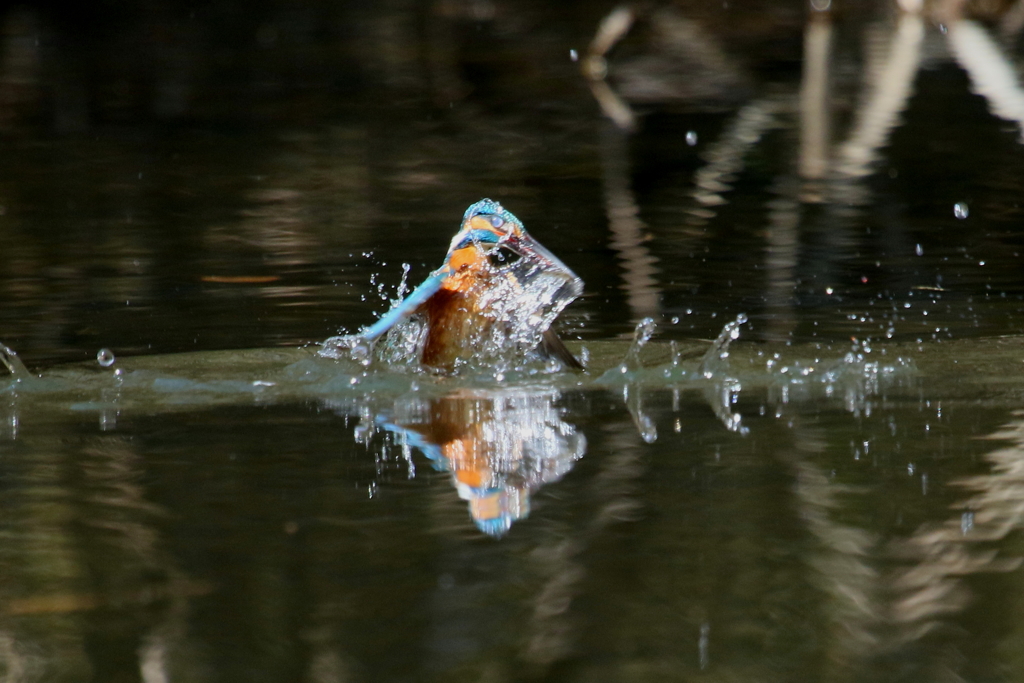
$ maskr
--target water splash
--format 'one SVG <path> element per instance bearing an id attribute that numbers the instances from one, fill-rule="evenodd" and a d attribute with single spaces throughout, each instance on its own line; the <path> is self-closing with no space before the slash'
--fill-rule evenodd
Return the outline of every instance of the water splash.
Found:
<path id="1" fill-rule="evenodd" d="M 749 428 L 743 425 L 740 413 L 733 411 L 733 407 L 737 402 L 741 391 L 743 387 L 739 379 L 734 377 L 721 377 L 705 390 L 705 398 L 719 420 L 730 431 L 745 436 L 749 433 Z"/>
<path id="2" fill-rule="evenodd" d="M 444 352 L 446 370 L 485 369 L 495 377 L 529 369 L 544 359 L 536 351 L 544 334 L 564 308 L 582 294 L 582 281 L 565 267 L 525 255 L 510 263 L 492 263 L 485 252 L 481 256 L 482 265 L 476 282 L 462 282 L 459 291 L 462 309 L 446 318 Z M 418 368 L 428 341 L 428 320 L 421 311 L 414 311 L 394 325 L 383 338 L 372 344 L 360 335 L 333 337 L 325 342 L 321 355 L 333 358 L 349 358 L 368 366 L 373 359 L 390 369 Z M 540 363 L 542 369 L 549 366 L 545 363 Z"/>
<path id="3" fill-rule="evenodd" d="M 374 343 L 359 335 L 341 335 L 329 338 L 322 343 L 319 353 L 320 356 L 337 360 L 351 360 L 365 367 L 370 365 L 373 357 Z"/>
<path id="4" fill-rule="evenodd" d="M 658 434 L 655 422 L 644 410 L 642 387 L 638 385 L 624 385 L 623 390 L 623 400 L 638 432 L 645 443 L 651 444 L 657 441 Z"/>
<path id="5" fill-rule="evenodd" d="M 740 337 L 740 327 L 748 321 L 746 313 L 740 313 L 735 320 L 726 324 L 719 335 L 714 341 L 708 351 L 704 355 L 700 364 L 700 373 L 707 379 L 711 379 L 718 373 L 723 373 L 726 369 L 725 362 L 729 355 L 729 345 Z"/>
<path id="6" fill-rule="evenodd" d="M 0 362 L 7 370 L 10 375 L 17 381 L 29 378 L 31 375 L 14 350 L 0 342 Z"/>
<path id="7" fill-rule="evenodd" d="M 619 371 L 623 374 L 639 371 L 642 366 L 641 357 L 641 353 L 643 349 L 657 331 L 657 324 L 652 318 L 646 317 L 639 322 L 635 328 L 632 342 L 626 353 L 622 362 L 619 367 Z"/>
<path id="8" fill-rule="evenodd" d="M 402 276 L 396 290 L 395 298 L 391 302 L 393 306 L 401 302 L 406 296 L 408 288 L 408 277 L 411 270 L 411 265 L 407 262 L 403 262 L 402 267 Z"/>
<path id="9" fill-rule="evenodd" d="M 917 368 L 911 359 L 901 356 L 889 357 L 884 360 L 875 357 L 870 340 L 862 342 L 854 338 L 851 348 L 840 358 L 827 359 L 819 358 L 796 360 L 785 363 L 777 353 L 765 363 L 770 389 L 779 404 L 785 404 L 793 400 L 804 400 L 810 398 L 818 391 L 823 391 L 825 397 L 830 399 L 841 398 L 847 411 L 857 415 L 870 416 L 872 409 L 872 398 L 883 394 L 885 389 L 914 374 Z"/>

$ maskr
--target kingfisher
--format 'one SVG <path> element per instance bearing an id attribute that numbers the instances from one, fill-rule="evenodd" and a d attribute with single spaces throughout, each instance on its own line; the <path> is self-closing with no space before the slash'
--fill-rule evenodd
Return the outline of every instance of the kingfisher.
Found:
<path id="1" fill-rule="evenodd" d="M 466 209 L 459 232 L 453 237 L 443 263 L 427 279 L 375 323 L 352 337 L 332 338 L 325 345 L 369 348 L 387 334 L 385 357 L 399 363 L 411 354 L 423 365 L 443 371 L 453 371 L 463 365 L 533 353 L 544 359 L 555 359 L 568 369 L 581 370 L 583 366 L 550 327 L 554 320 L 567 305 L 582 294 L 583 281 L 561 261 L 528 234 L 520 220 L 494 200 L 482 199 Z"/>

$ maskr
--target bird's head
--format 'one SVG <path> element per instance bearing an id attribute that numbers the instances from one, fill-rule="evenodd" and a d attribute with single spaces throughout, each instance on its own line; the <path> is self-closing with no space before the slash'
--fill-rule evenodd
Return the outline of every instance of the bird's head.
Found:
<path id="1" fill-rule="evenodd" d="M 525 272 L 524 265 L 531 271 L 539 270 L 554 274 L 563 273 L 566 280 L 578 279 L 566 265 L 527 233 L 521 221 L 497 202 L 489 199 L 483 199 L 470 206 L 465 213 L 460 230 L 452 240 L 446 259 L 446 265 L 454 272 L 476 266 L 488 266 L 491 270 Z"/>

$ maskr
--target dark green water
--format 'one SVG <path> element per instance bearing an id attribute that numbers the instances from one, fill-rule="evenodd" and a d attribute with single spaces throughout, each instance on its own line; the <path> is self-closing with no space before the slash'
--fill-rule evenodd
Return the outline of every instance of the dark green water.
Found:
<path id="1" fill-rule="evenodd" d="M 608 81 L 591 83 L 579 71 L 592 37 L 613 4 L 502 2 L 180 6 L 156 3 L 134 11 L 103 4 L 69 15 L 29 4 L 0 12 L 0 340 L 17 351 L 29 374 L 0 375 L 0 669 L 8 681 L 1021 681 L 1024 677 L 1020 527 L 1024 518 L 1024 296 L 1020 82 L 994 78 L 1022 58 L 1013 12 L 972 7 L 972 21 L 900 16 L 887 5 L 839 5 L 811 16 L 802 4 L 749 2 L 653 6 L 610 54 Z M 561 334 L 590 360 L 588 373 L 442 377 L 321 359 L 308 344 L 365 325 L 387 309 L 407 263 L 414 284 L 439 264 L 464 208 L 485 195 L 499 200 L 586 282 L 585 295 L 562 315 Z M 595 100 L 602 84 L 621 94 L 638 119 L 632 133 L 614 127 Z M 711 341 L 741 312 L 750 317 L 727 357 L 701 360 Z M 627 358 L 628 340 L 643 317 L 658 320 L 657 335 L 638 358 Z M 103 347 L 118 358 L 107 368 L 94 360 Z"/>

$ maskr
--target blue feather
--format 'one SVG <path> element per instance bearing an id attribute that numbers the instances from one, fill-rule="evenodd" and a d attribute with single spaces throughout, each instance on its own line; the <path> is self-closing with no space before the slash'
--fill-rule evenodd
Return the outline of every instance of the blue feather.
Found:
<path id="1" fill-rule="evenodd" d="M 360 336 L 368 341 L 374 341 L 382 336 L 401 320 L 411 314 L 437 292 L 448 273 L 447 268 L 441 268 L 433 273 L 407 297 L 383 316 L 375 323 L 361 332 Z"/>

